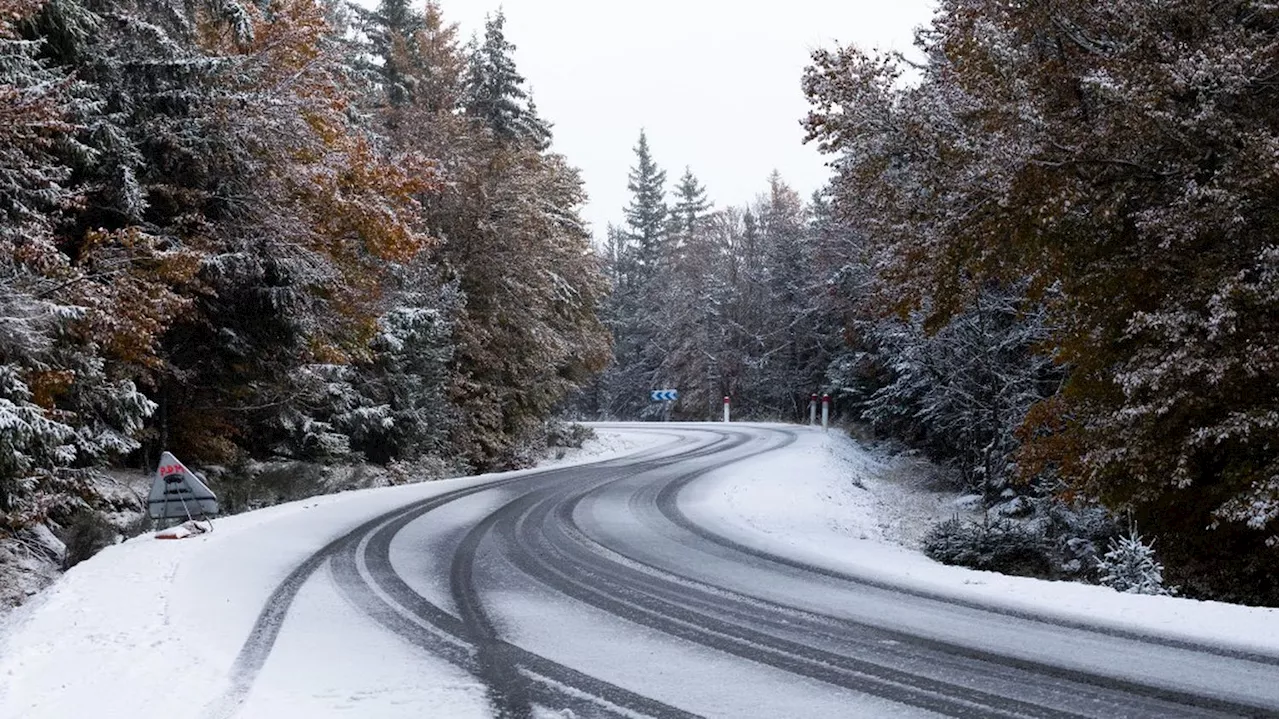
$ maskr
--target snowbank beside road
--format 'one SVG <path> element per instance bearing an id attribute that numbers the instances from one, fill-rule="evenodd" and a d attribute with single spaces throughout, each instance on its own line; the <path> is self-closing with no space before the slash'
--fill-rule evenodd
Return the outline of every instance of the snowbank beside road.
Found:
<path id="1" fill-rule="evenodd" d="M 956 508 L 935 494 L 908 491 L 884 477 L 894 469 L 841 434 L 803 429 L 794 445 L 720 470 L 692 483 L 681 495 L 680 506 L 694 522 L 748 547 L 873 582 L 1052 621 L 1219 647 L 1231 651 L 1277 656 L 1280 645 L 1280 610 L 1189 599 L 1122 594 L 1105 587 L 1033 579 L 943 565 L 893 541 L 920 534 L 902 526 L 947 516 Z"/>
<path id="2" fill-rule="evenodd" d="M 201 708 L 223 690 L 229 668 L 269 595 L 290 572 L 314 552 L 373 517 L 403 505 L 463 487 L 532 472 L 527 471 L 354 491 L 315 497 L 216 520 L 213 532 L 179 541 L 157 541 L 148 533 L 117 545 L 76 566 L 29 603 L 13 611 L 0 625 L 0 719 L 81 716 L 87 711 L 98 717 L 200 717 Z M 286 676 L 261 683 L 269 695 L 255 695 L 255 707 L 279 710 L 262 716 L 312 715 L 319 710 L 383 717 L 418 716 L 422 706 L 433 706 L 443 716 L 484 717 L 489 713 L 482 686 L 444 661 L 402 649 L 392 639 L 353 631 L 332 653 L 300 658 L 290 667 L 303 666 L 311 684 L 332 676 L 343 694 L 298 697 Z M 603 461 L 670 441 L 659 434 L 626 434 L 598 428 L 599 438 L 554 463 L 558 466 Z M 307 585 L 286 621 L 308 621 L 308 610 L 314 621 L 324 621 L 341 602 L 330 589 Z M 404 655 L 394 676 L 370 673 L 368 667 L 383 670 L 392 652 Z M 406 687 L 396 684 L 412 676 L 413 701 L 405 702 Z M 294 650 L 286 641 L 277 649 L 284 654 Z"/>

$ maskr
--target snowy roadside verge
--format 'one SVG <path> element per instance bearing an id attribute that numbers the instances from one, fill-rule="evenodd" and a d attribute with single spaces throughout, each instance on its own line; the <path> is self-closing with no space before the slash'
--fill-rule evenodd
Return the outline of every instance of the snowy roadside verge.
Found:
<path id="1" fill-rule="evenodd" d="M 409 503 L 460 488 L 528 474 L 548 468 L 542 465 L 535 469 L 318 496 L 216 520 L 213 533 L 178 541 L 157 541 L 148 533 L 109 548 L 73 568 L 32 601 L 14 611 L 0 623 L 0 718 L 74 716 L 91 707 L 95 716 L 173 716 L 176 700 L 193 713 L 222 690 L 225 676 L 269 594 L 298 564 L 331 541 L 378 515 Z M 598 439 L 550 464 L 559 467 L 602 461 L 643 450 L 669 440 L 664 436 L 597 429 Z M 182 687 L 178 696 L 172 687 L 177 676 Z"/>
<path id="2" fill-rule="evenodd" d="M 681 495 L 680 506 L 692 521 L 748 547 L 876 583 L 1050 621 L 1209 646 L 1224 650 L 1271 657 L 1280 655 L 1280 610 L 1181 598 L 1123 594 L 1104 587 L 1061 581 L 1048 581 L 943 565 L 890 540 L 912 534 L 899 525 L 925 519 L 918 508 L 905 507 L 902 488 L 884 478 L 893 468 L 843 435 L 802 428 L 795 443 L 784 449 L 718 470 L 691 484 Z"/>

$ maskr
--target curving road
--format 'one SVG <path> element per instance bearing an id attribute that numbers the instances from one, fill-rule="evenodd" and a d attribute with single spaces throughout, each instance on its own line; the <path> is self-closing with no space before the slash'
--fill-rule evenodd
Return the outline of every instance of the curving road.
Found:
<path id="1" fill-rule="evenodd" d="M 1034 620 L 882 585 L 745 548 L 690 520 L 682 510 L 682 489 L 709 471 L 792 442 L 794 429 L 737 425 L 628 425 L 628 431 L 659 432 L 667 442 L 627 458 L 515 477 L 449 492 L 378 517 L 317 552 L 276 589 L 240 653 L 228 692 L 207 708 L 206 717 L 234 716 L 267 660 L 293 599 L 319 568 L 326 566 L 349 603 L 410 644 L 456 665 L 484 682 L 495 717 L 529 717 L 549 709 L 577 717 L 753 717 L 918 716 L 1059 718 L 1277 716 L 1277 661 Z"/>

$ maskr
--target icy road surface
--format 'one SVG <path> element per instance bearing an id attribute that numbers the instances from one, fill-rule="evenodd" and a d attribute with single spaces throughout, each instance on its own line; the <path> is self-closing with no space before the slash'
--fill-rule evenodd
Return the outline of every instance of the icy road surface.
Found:
<path id="1" fill-rule="evenodd" d="M 13 616 L 0 639 L 0 717 L 508 717 L 1172 717 L 1277 716 L 1276 611 L 1163 598 L 1118 596 L 1107 589 L 1022 580 L 935 566 L 917 554 L 875 541 L 874 504 L 830 470 L 831 438 L 816 430 L 778 425 L 606 425 L 622 456 L 569 466 L 325 497 L 229 518 L 210 536 L 176 542 L 133 539 L 76 568 L 42 598 Z"/>

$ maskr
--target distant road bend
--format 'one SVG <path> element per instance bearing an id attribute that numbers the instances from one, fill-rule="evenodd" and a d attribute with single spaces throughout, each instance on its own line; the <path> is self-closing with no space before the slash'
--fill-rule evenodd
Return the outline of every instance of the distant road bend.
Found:
<path id="1" fill-rule="evenodd" d="M 881 585 L 743 547 L 690 520 L 682 510 L 683 490 L 707 472 L 788 445 L 797 432 L 776 425 L 625 425 L 628 431 L 660 433 L 666 442 L 625 458 L 507 478 L 419 501 L 372 520 L 316 553 L 282 583 L 265 606 L 235 665 L 232 686 L 207 715 L 233 716 L 250 691 L 300 587 L 326 564 L 345 597 L 379 624 L 420 649 L 446 659 L 484 681 L 495 717 L 531 717 L 538 706 L 577 717 L 1029 717 L 1060 718 L 1277 716 L 1277 661 L 1051 623 Z"/>

